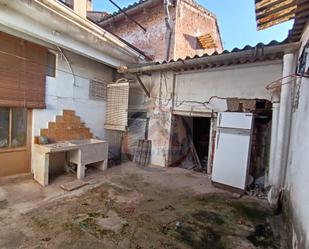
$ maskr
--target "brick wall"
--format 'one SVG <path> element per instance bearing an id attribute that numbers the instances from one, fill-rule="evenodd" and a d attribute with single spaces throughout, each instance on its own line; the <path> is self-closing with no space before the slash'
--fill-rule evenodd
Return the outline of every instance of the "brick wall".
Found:
<path id="1" fill-rule="evenodd" d="M 197 36 L 198 36 L 208 33 L 212 34 L 218 47 L 218 52 L 222 51 L 220 36 L 217 27 L 215 16 L 207 11 L 203 8 L 190 0 L 177 0 L 177 7 L 170 7 L 171 23 L 175 23 L 172 37 L 170 55 L 170 59 L 184 58 L 187 56 L 193 56 L 197 54 L 213 53 L 215 49 L 201 49 L 197 43 Z M 162 2 L 153 7 L 141 10 L 135 14 L 130 14 L 131 17 L 147 29 L 147 32 L 145 32 L 133 22 L 125 18 L 120 18 L 116 21 L 110 21 L 102 26 L 105 29 L 119 36 L 136 47 L 145 52 L 146 55 L 158 61 L 165 60 L 165 37 L 166 31 L 164 11 Z"/>
<path id="2" fill-rule="evenodd" d="M 144 27 L 146 28 L 147 32 L 145 32 L 136 24 L 130 20 L 123 18 L 116 22 L 114 22 L 110 25 L 103 26 L 103 28 L 119 36 L 136 47 L 144 52 L 148 56 L 157 60 L 164 60 L 165 29 L 166 30 L 164 19 L 163 7 L 164 6 L 160 4 L 152 8 L 142 11 L 137 14 L 130 16 L 133 18 Z"/>
<path id="3" fill-rule="evenodd" d="M 82 123 L 79 117 L 75 115 L 75 111 L 71 110 L 63 110 L 63 115 L 59 116 L 56 116 L 56 121 L 54 122 L 49 122 L 48 124 L 48 128 L 46 129 L 41 129 L 40 132 L 40 136 L 44 136 L 48 138 L 49 142 L 54 142 L 70 140 L 79 139 L 85 139 L 92 138 L 92 133 L 91 135 L 90 129 L 85 126 L 85 123 Z"/>
<path id="4" fill-rule="evenodd" d="M 184 0 L 179 2 L 177 9 L 176 19 L 175 36 L 175 42 L 174 47 L 175 51 L 174 55 L 174 59 L 183 58 L 187 56 L 191 57 L 197 54 L 200 55 L 207 53 L 207 54 L 211 54 L 216 51 L 216 50 L 221 53 L 222 49 L 219 31 L 218 32 L 215 16 L 198 5 L 190 0 Z M 202 49 L 198 43 L 197 37 L 205 34 L 210 32 L 214 40 L 217 48 L 206 49 Z"/>

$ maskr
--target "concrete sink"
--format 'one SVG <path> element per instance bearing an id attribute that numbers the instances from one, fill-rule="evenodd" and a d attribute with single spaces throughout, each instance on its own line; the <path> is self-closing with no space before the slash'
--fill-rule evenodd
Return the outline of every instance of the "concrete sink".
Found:
<path id="1" fill-rule="evenodd" d="M 69 143 L 76 145 L 83 145 L 98 144 L 104 142 L 104 141 L 99 140 L 95 139 L 84 139 L 80 140 L 70 140 Z"/>
<path id="2" fill-rule="evenodd" d="M 82 179 L 84 177 L 85 173 L 85 165 L 97 162 L 101 162 L 101 164 L 97 167 L 101 170 L 105 170 L 107 167 L 107 163 L 108 151 L 107 142 L 95 139 L 86 139 L 82 140 L 74 140 L 69 142 L 79 147 L 79 150 L 70 150 L 68 153 L 69 157 L 69 161 L 78 165 L 77 176 L 78 179 Z"/>
<path id="3" fill-rule="evenodd" d="M 48 185 L 49 171 L 49 154 L 53 153 L 62 152 L 67 152 L 68 157 L 68 161 L 77 165 L 77 178 L 80 179 L 84 178 L 86 166 L 87 164 L 96 163 L 97 167 L 101 170 L 107 169 L 108 153 L 108 144 L 106 141 L 95 139 L 84 139 L 82 140 L 73 140 L 43 145 L 34 145 L 34 162 L 35 162 L 33 170 L 34 172 L 34 177 L 40 184 L 44 186 Z"/>

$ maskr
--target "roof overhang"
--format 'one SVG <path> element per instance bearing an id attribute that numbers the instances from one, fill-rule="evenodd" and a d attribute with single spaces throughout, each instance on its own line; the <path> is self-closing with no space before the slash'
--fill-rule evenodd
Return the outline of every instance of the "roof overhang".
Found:
<path id="1" fill-rule="evenodd" d="M 230 52 L 226 51 L 220 54 L 206 55 L 200 57 L 190 58 L 184 60 L 180 59 L 176 61 L 165 62 L 161 63 L 147 63 L 135 65 L 131 65 L 119 67 L 118 70 L 119 73 L 143 73 L 157 71 L 171 71 L 178 72 L 196 70 L 201 70 L 225 66 L 238 65 L 242 64 L 259 62 L 264 61 L 270 61 L 275 60 L 282 59 L 284 54 L 297 51 L 300 47 L 300 43 L 284 43 L 273 45 L 274 42 L 267 45 L 258 45 L 254 47 L 247 46 L 240 50 L 236 49 Z"/>
<path id="2" fill-rule="evenodd" d="M 255 0 L 256 18 L 257 26 L 258 30 L 262 30 L 270 27 L 293 19 L 295 20 L 293 28 L 289 32 L 289 37 L 288 37 L 290 41 L 299 41 L 309 17 L 309 0 Z"/>
<path id="3" fill-rule="evenodd" d="M 17 1 L 5 0 L 0 0 L 0 31 L 3 30 L 5 32 L 12 30 L 11 34 L 19 33 L 25 35 L 52 45 L 61 47 L 73 52 L 95 60 L 115 68 L 124 63 L 136 63 L 144 60 L 146 57 L 123 42 L 116 37 L 90 21 L 83 18 L 78 15 L 71 9 L 55 0 L 21 0 Z"/>
<path id="4" fill-rule="evenodd" d="M 294 24 L 292 29 L 289 32 L 288 37 L 290 41 L 294 42 L 299 41 L 304 31 L 306 26 L 309 22 L 309 1 L 307 0 L 298 0 L 297 8 L 295 12 Z"/>
<path id="5" fill-rule="evenodd" d="M 292 19 L 295 17 L 295 13 L 297 6 L 297 0 L 255 0 L 256 17 L 257 25 L 258 30 L 266 29 L 267 28 L 278 24 Z"/>

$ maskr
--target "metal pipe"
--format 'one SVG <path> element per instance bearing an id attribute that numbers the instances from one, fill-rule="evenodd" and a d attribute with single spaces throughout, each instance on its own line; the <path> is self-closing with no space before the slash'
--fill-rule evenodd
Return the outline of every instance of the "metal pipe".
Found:
<path id="1" fill-rule="evenodd" d="M 169 10 L 170 2 L 169 0 L 164 0 L 164 5 L 165 23 L 166 27 L 165 44 L 165 60 L 169 60 L 170 49 L 171 45 L 172 29 L 170 19 L 170 14 Z"/>
<path id="2" fill-rule="evenodd" d="M 275 153 L 272 176 L 272 187 L 270 191 L 268 196 L 271 206 L 276 207 L 282 190 L 284 186 L 284 181 L 287 165 L 289 144 L 290 138 L 291 119 L 292 111 L 292 86 L 290 77 L 285 77 L 293 74 L 294 68 L 294 53 L 288 53 L 284 55 L 283 62 L 283 79 L 281 85 L 280 105 L 279 114 L 277 133 L 277 140 L 275 149 Z"/>
<path id="3" fill-rule="evenodd" d="M 274 95 L 272 101 L 272 120 L 271 135 L 270 154 L 269 166 L 268 177 L 268 183 L 264 185 L 272 185 L 273 183 L 274 171 L 275 155 L 276 151 L 277 133 L 278 124 L 280 105 L 279 95 Z"/>
<path id="4" fill-rule="evenodd" d="M 118 68 L 118 73 L 140 73 L 150 71 L 154 71 L 171 70 L 169 69 L 185 66 L 190 66 L 197 65 L 205 63 L 212 63 L 221 62 L 224 60 L 228 60 L 237 58 L 237 59 L 254 57 L 256 50 L 254 48 L 250 50 L 246 50 L 238 52 L 233 52 L 222 54 L 202 57 L 198 58 L 183 60 L 179 60 L 174 62 L 157 64 L 155 63 L 151 63 L 135 65 L 129 67 L 125 66 Z M 291 51 L 293 52 L 299 49 L 300 43 L 291 43 L 266 47 L 264 47 L 263 52 L 263 56 L 270 54 L 280 53 L 284 53 L 286 51 Z"/>

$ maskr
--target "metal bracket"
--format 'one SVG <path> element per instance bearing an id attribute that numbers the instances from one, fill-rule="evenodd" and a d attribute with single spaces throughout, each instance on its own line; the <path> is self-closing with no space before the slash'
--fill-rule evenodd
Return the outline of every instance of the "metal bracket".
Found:
<path id="1" fill-rule="evenodd" d="M 134 75 L 141 86 L 146 94 L 148 98 L 150 98 L 150 94 L 148 90 L 144 84 L 139 76 L 139 75 L 136 74 Z"/>

